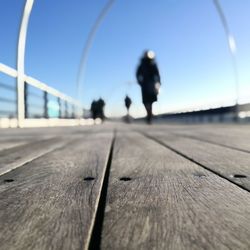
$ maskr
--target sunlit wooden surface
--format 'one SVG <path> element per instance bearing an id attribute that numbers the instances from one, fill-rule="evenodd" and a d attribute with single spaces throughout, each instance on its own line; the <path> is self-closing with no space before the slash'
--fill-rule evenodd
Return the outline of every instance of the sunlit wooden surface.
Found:
<path id="1" fill-rule="evenodd" d="M 0 249 L 172 249 L 250 249 L 250 126 L 223 124 L 184 125 L 170 124 L 154 125 L 111 123 L 107 122 L 101 125 L 77 127 L 10 129 L 0 129 Z"/>

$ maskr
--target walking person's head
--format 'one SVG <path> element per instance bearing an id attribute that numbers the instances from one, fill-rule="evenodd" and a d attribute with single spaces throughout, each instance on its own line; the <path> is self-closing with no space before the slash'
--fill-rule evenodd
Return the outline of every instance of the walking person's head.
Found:
<path id="1" fill-rule="evenodd" d="M 154 51 L 150 50 L 146 50 L 145 52 L 144 50 L 143 57 L 143 58 L 151 60 L 154 60 L 155 59 L 155 55 Z"/>

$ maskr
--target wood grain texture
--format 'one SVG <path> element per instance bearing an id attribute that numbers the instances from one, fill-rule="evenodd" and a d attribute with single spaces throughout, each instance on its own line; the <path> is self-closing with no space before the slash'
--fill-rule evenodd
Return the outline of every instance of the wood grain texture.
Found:
<path id="1" fill-rule="evenodd" d="M 26 141 L 24 140 L 15 141 L 11 140 L 7 140 L 5 141 L 0 141 L 0 151 L 3 150 L 4 150 L 15 147 L 23 145 L 29 142 Z"/>
<path id="2" fill-rule="evenodd" d="M 233 182 L 250 191 L 250 154 L 221 146 L 216 145 L 192 139 L 179 136 L 175 136 L 160 132 L 152 132 L 148 133 L 145 133 L 161 142 L 167 146 L 179 152 L 189 158 L 224 177 L 229 180 Z M 239 175 L 245 178 L 238 178 Z"/>
<path id="3" fill-rule="evenodd" d="M 190 132 L 184 131 L 186 132 L 174 132 L 172 133 L 180 136 L 198 140 L 201 141 L 207 142 L 223 146 L 241 151 L 244 151 L 250 153 L 250 146 L 249 142 L 250 138 L 249 133 L 247 136 L 245 133 L 239 134 L 233 134 L 233 131 L 225 131 L 228 133 L 220 133 L 211 132 L 207 131 L 197 132 L 198 131 L 192 132 L 188 131 Z"/>
<path id="4" fill-rule="evenodd" d="M 178 155 L 155 142 L 137 134 L 118 133 L 114 148 L 112 166 L 110 175 L 101 244 L 102 249 L 199 249 L 250 249 L 250 197 L 248 192 Z M 120 181 L 121 177 L 132 178 L 128 181 Z"/>
<path id="5" fill-rule="evenodd" d="M 25 250 L 30 249 L 86 249 L 89 241 L 99 197 L 113 134 L 109 133 L 87 135 L 83 136 L 79 135 L 77 140 L 61 148 L 47 154 L 39 158 L 0 177 L 0 205 L 1 209 L 0 214 L 0 235 L 1 249 L 21 249 Z M 93 180 L 83 180 L 87 177 L 91 177 L 96 178 Z M 15 180 L 12 182 L 6 182 L 6 180 Z"/>
<path id="6" fill-rule="evenodd" d="M 147 131 L 156 131 L 170 134 L 171 133 L 175 135 L 179 135 L 183 137 L 186 137 L 216 144 L 239 150 L 250 152 L 250 142 L 249 144 L 250 136 L 249 132 L 250 130 L 250 126 L 246 125 L 234 124 L 235 125 L 227 124 L 210 124 L 188 125 L 179 125 L 155 125 L 147 129 Z M 142 128 L 141 126 L 137 128 L 140 129 L 145 130 L 145 126 Z"/>
<path id="7" fill-rule="evenodd" d="M 4 150 L 0 151 L 0 175 L 4 174 L 16 168 L 21 166 L 26 163 L 31 161 L 36 158 L 41 156 L 57 148 L 61 147 L 66 144 L 69 140 L 58 138 L 50 138 L 52 139 L 40 140 L 36 141 L 26 144 L 14 147 Z"/>
<path id="8" fill-rule="evenodd" d="M 80 126 L 82 127 L 76 126 L 77 127 L 72 126 L 74 127 L 51 127 L 31 128 L 21 128 L 23 129 L 18 128 L 14 128 L 0 129 L 0 138 L 14 137 L 15 138 L 28 138 L 40 136 L 38 137 L 46 136 L 44 137 L 51 136 L 60 135 L 71 134 L 75 132 L 76 131 L 83 132 L 89 130 L 89 126 Z"/>

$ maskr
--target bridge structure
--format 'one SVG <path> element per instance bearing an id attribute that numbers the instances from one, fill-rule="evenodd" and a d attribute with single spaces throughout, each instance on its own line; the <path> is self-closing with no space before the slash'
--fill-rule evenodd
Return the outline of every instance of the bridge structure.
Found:
<path id="1" fill-rule="evenodd" d="M 8 94 L 0 98 L 0 102 L 2 103 L 0 112 L 1 116 L 0 121 L 0 127 L 29 127 L 60 126 L 84 125 L 89 122 L 83 118 L 84 114 L 84 110 L 80 102 L 64 94 L 42 82 L 30 76 L 24 75 L 23 89 L 18 88 L 17 79 L 18 75 L 18 71 L 5 65 L 0 62 L 0 72 L 15 80 L 11 83 L 13 84 L 1 82 L 0 87 L 2 93 L 8 92 Z M 21 90 L 23 97 L 23 103 L 18 102 Z M 18 112 L 22 113 L 22 117 L 18 116 Z M 54 112 L 52 114 L 50 110 Z"/>
<path id="2" fill-rule="evenodd" d="M 84 46 L 78 72 L 76 87 L 78 95 L 78 100 L 68 96 L 53 88 L 39 80 L 25 74 L 25 54 L 26 36 L 29 22 L 29 18 L 31 14 L 34 0 L 26 0 L 22 18 L 20 24 L 20 28 L 17 47 L 17 69 L 12 68 L 0 62 L 0 72 L 8 77 L 13 78 L 12 84 L 8 84 L 3 81 L 0 82 L 0 90 L 4 90 L 8 92 L 13 92 L 13 94 L 2 95 L 3 91 L 1 91 L 0 102 L 2 104 L 0 110 L 0 127 L 10 127 L 57 126 L 93 124 L 91 120 L 83 119 L 84 115 L 84 110 L 79 100 L 81 91 L 81 81 L 83 81 L 85 68 L 87 61 L 89 50 L 93 42 L 95 34 L 102 21 L 105 17 L 115 1 L 111 0 L 107 1 L 103 8 L 100 12 L 92 28 L 89 33 L 85 46 Z M 221 107 L 219 106 L 211 108 L 207 107 L 195 107 L 191 110 L 185 110 L 158 115 L 159 120 L 192 122 L 203 121 L 207 122 L 211 121 L 215 121 L 219 122 L 223 121 L 227 122 L 238 121 L 248 121 L 249 113 L 249 104 L 239 105 L 239 93 L 238 72 L 235 54 L 236 48 L 236 43 L 232 34 L 221 6 L 219 0 L 211 0 L 213 3 L 220 19 L 227 38 L 227 42 L 232 59 L 235 81 L 235 106 L 231 106 Z M 34 98 L 40 99 L 40 103 L 33 102 Z M 7 105 L 12 106 L 12 110 L 6 110 Z"/>
<path id="3" fill-rule="evenodd" d="M 0 82 L 0 89 L 2 94 L 5 89 L 4 96 L 0 97 L 1 108 L 0 111 L 1 118 L 0 119 L 0 127 L 27 127 L 56 126 L 79 125 L 87 124 L 83 119 L 84 111 L 81 103 L 77 100 L 62 93 L 39 80 L 25 74 L 25 56 L 26 38 L 30 15 L 32 11 L 34 0 L 26 0 L 20 25 L 17 48 L 17 54 L 16 61 L 17 69 L 14 69 L 0 62 L 0 72 L 5 75 L 4 79 L 8 78 L 14 78 L 14 81 L 8 81 L 13 83 L 11 85 L 4 82 Z M 32 97 L 36 99 L 36 101 L 32 103 Z M 40 101 L 36 102 L 38 98 Z M 12 106 L 11 110 L 8 108 Z"/>
<path id="4" fill-rule="evenodd" d="M 25 74 L 23 65 L 24 47 L 21 46 L 21 58 L 17 70 L 0 63 L 0 72 L 12 80 L 12 85 L 1 82 L 0 89 L 11 92 L 15 98 L 9 98 L 9 94 L 0 98 L 0 102 L 14 105 L 13 111 L 6 110 L 1 106 L 0 112 L 3 116 L 0 120 L 0 138 L 0 249 L 26 250 L 59 249 L 71 250 L 80 249 L 191 249 L 250 249 L 250 161 L 249 124 L 233 123 L 208 123 L 210 116 L 217 121 L 233 121 L 248 115 L 249 104 L 232 106 L 170 114 L 163 114 L 157 117 L 157 121 L 162 121 L 149 126 L 137 121 L 131 124 L 107 121 L 101 125 L 85 126 L 75 126 L 92 123 L 83 118 L 83 108 L 79 102 L 38 80 Z M 26 15 L 30 13 L 33 1 L 28 1 Z M 187 124 L 171 123 L 167 121 L 183 121 Z M 23 23 L 28 25 L 28 16 L 26 16 Z M 193 124 L 197 121 L 203 124 Z"/>

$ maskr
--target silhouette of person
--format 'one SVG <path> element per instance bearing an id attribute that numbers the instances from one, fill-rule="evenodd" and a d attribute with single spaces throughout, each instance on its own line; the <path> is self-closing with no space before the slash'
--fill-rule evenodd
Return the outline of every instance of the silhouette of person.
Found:
<path id="1" fill-rule="evenodd" d="M 142 93 L 142 100 L 145 107 L 147 113 L 147 117 L 146 119 L 149 124 L 152 122 L 152 104 L 157 101 L 157 96 L 159 92 L 160 86 L 160 76 L 159 71 L 157 65 L 155 61 L 155 56 L 154 52 L 149 50 L 150 51 L 145 51 L 141 59 L 140 65 L 138 67 L 136 72 L 136 76 L 138 83 L 141 87 Z"/>
<path id="2" fill-rule="evenodd" d="M 131 99 L 129 99 L 131 98 L 126 95 L 125 99 L 124 102 L 125 100 L 125 104 L 127 111 L 128 116 L 129 114 L 129 109 L 132 103 Z"/>
<path id="3" fill-rule="evenodd" d="M 103 99 L 101 98 L 97 101 L 97 105 L 98 115 L 97 114 L 98 118 L 99 118 L 103 121 L 105 119 L 104 110 L 105 103 Z"/>
<path id="4" fill-rule="evenodd" d="M 130 98 L 129 96 L 128 98 L 127 94 L 124 100 L 127 111 L 127 115 L 124 117 L 124 121 L 128 123 L 130 123 L 130 120 L 129 109 L 131 105 L 132 101 Z"/>
<path id="5" fill-rule="evenodd" d="M 93 120 L 94 118 L 94 121 L 97 117 L 98 112 L 97 101 L 95 100 L 93 100 L 91 104 L 91 108 L 90 108 Z"/>

